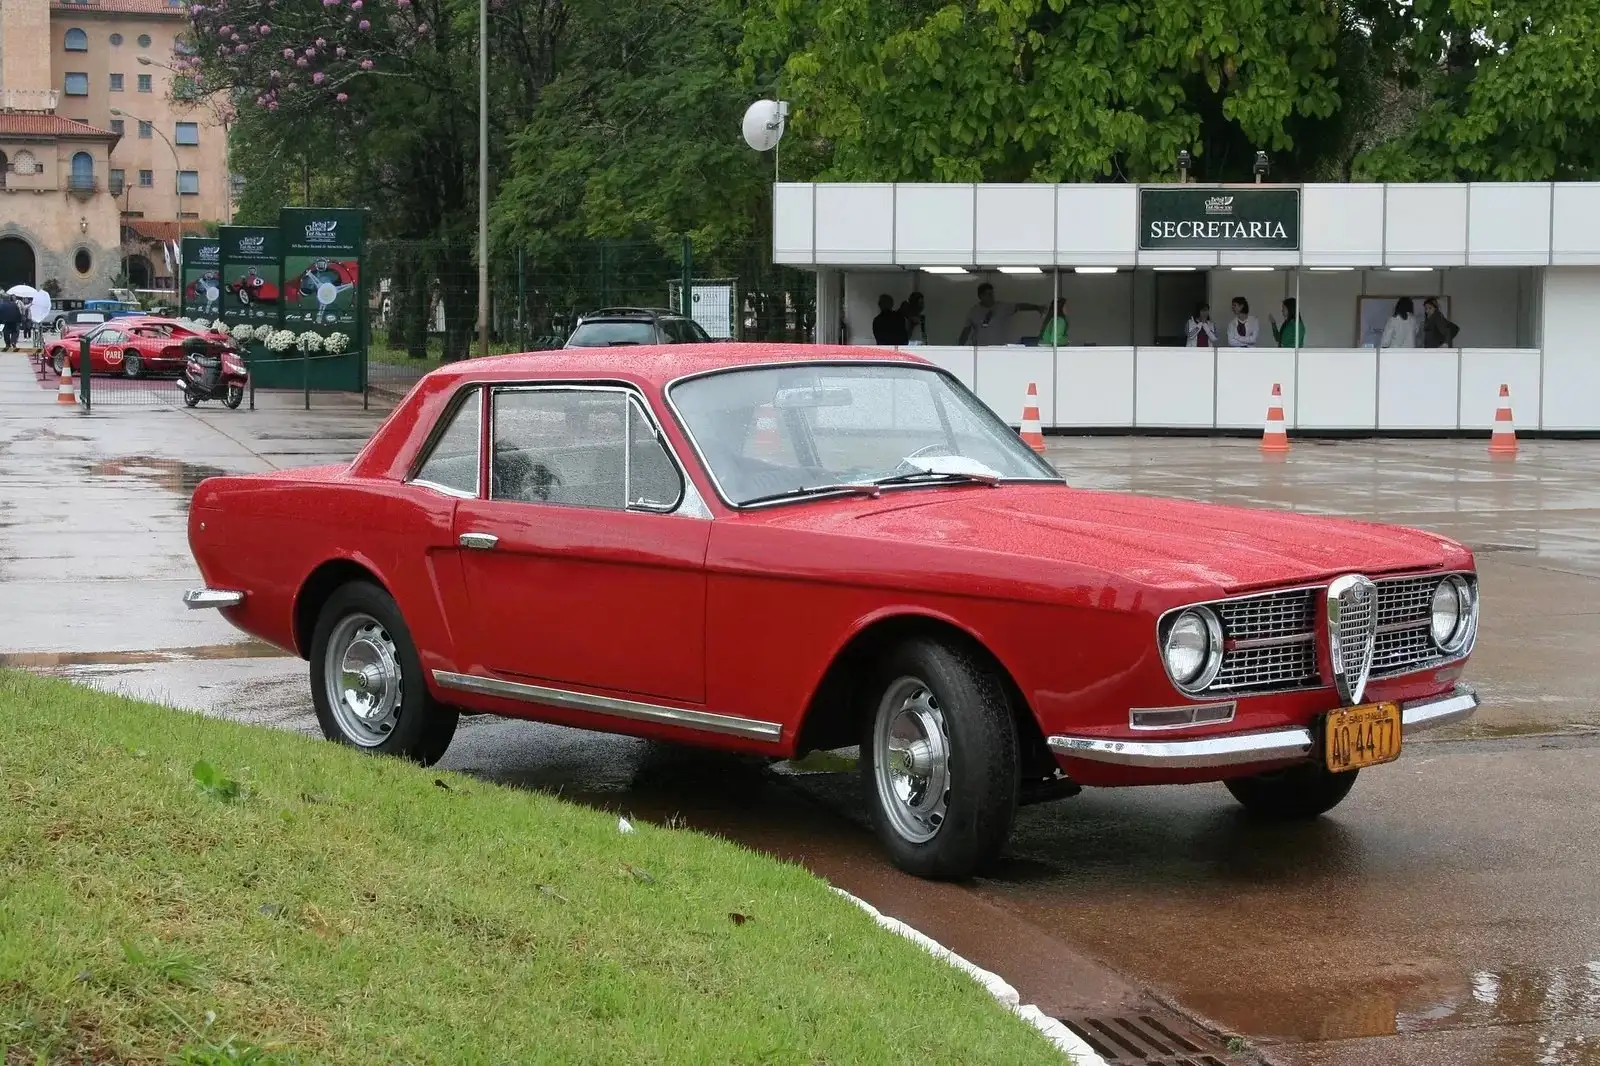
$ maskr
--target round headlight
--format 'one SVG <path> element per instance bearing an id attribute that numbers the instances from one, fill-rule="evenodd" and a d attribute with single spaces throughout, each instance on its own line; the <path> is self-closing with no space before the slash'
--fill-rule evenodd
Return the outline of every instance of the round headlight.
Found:
<path id="1" fill-rule="evenodd" d="M 1220 625 L 1213 614 L 1205 608 L 1192 608 L 1182 612 L 1168 629 L 1163 649 L 1166 667 L 1171 677 L 1180 689 L 1191 692 L 1201 690 L 1213 680 L 1220 665 L 1222 648 Z"/>
<path id="2" fill-rule="evenodd" d="M 1447 652 L 1458 651 L 1470 633 L 1471 609 L 1471 591 L 1466 581 L 1457 575 L 1446 578 L 1436 587 L 1431 604 L 1430 635 L 1437 646 Z"/>

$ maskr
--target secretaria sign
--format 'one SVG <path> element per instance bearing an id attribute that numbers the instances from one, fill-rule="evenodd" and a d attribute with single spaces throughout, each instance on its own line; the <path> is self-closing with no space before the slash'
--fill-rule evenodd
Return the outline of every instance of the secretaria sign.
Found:
<path id="1" fill-rule="evenodd" d="M 1297 188 L 1228 188 L 1177 186 L 1169 188 L 1143 188 L 1140 192 L 1140 250 L 1181 250 L 1258 251 L 1297 250 L 1300 242 L 1300 200 Z"/>

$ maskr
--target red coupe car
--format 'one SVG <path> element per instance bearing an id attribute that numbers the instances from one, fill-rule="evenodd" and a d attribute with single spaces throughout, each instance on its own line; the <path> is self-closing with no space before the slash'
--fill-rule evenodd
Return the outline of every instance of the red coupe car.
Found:
<path id="1" fill-rule="evenodd" d="M 119 374 L 134 378 L 150 373 L 176 373 L 182 369 L 188 356 L 182 344 L 188 338 L 203 337 L 219 348 L 231 348 L 231 341 L 224 335 L 214 332 L 204 332 L 181 320 L 148 316 L 123 318 L 77 330 L 71 329 L 46 345 L 46 355 L 58 374 L 69 364 L 74 373 L 80 373 L 80 347 L 82 338 L 87 335 L 90 342 L 90 370 L 96 374 Z"/>
<path id="2" fill-rule="evenodd" d="M 1284 818 L 1316 817 L 1342 801 L 1362 768 L 1394 760 L 1412 732 L 1470 716 L 1479 701 L 1459 680 L 1478 631 L 1478 586 L 1470 551 L 1434 533 L 1331 519 L 1075 489 L 951 375 L 910 355 L 822 345 L 680 345 L 580 350 L 464 362 L 434 371 L 414 389 L 351 464 L 206 480 L 194 494 L 188 536 L 206 586 L 185 595 L 191 607 L 218 607 L 236 627 L 308 658 L 315 709 L 328 739 L 429 763 L 446 751 L 461 711 L 494 713 L 785 758 L 855 745 L 877 832 L 896 864 L 921 876 L 962 877 L 979 869 L 1004 846 L 1018 805 L 1094 787 L 1220 780 L 1245 807 Z"/>

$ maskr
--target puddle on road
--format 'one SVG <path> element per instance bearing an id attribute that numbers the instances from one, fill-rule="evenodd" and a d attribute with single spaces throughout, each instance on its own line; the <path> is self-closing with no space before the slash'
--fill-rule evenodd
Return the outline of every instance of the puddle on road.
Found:
<path id="1" fill-rule="evenodd" d="M 261 641 L 247 641 L 233 644 L 150 650 L 111 652 L 29 652 L 0 654 L 0 668 L 37 670 L 74 666 L 107 666 L 250 658 L 283 658 L 292 657 L 288 652 Z"/>
<path id="2" fill-rule="evenodd" d="M 145 456 L 135 456 L 107 460 L 86 465 L 87 472 L 94 477 L 128 477 L 148 481 L 180 495 L 186 500 L 192 497 L 195 490 L 202 481 L 210 477 L 227 475 L 229 471 L 213 466 Z"/>

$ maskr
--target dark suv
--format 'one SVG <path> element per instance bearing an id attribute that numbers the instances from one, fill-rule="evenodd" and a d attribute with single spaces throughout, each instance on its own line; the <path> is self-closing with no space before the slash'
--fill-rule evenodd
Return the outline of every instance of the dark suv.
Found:
<path id="1" fill-rule="evenodd" d="M 565 344 L 564 348 L 574 348 L 683 343 L 708 343 L 713 340 L 699 324 L 675 311 L 649 308 L 607 308 L 592 312 L 582 317 Z"/>

